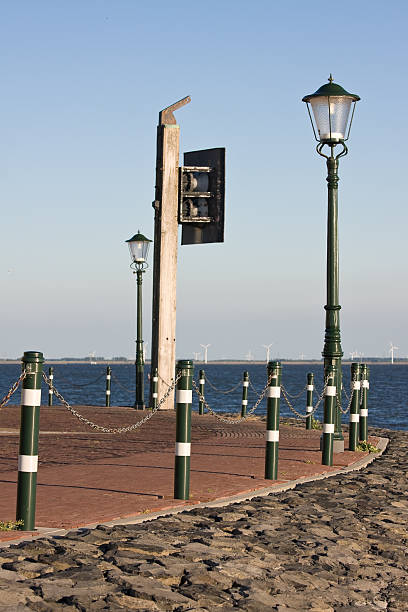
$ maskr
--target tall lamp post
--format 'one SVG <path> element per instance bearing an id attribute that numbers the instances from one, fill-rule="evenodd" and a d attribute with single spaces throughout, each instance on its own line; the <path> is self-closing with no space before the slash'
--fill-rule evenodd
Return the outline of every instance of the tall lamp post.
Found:
<path id="1" fill-rule="evenodd" d="M 338 170 L 339 158 L 346 155 L 348 151 L 345 141 L 349 138 L 356 102 L 360 99 L 358 95 L 350 94 L 339 85 L 334 83 L 331 74 L 328 83 L 323 85 L 315 93 L 305 96 L 302 100 L 306 103 L 315 138 L 318 143 L 316 147 L 317 153 L 326 158 L 327 167 L 328 199 L 327 240 L 327 282 L 326 321 L 324 345 L 323 351 L 325 376 L 325 380 L 329 366 L 335 366 L 335 385 L 337 389 L 337 396 L 341 402 L 342 379 L 341 360 L 343 353 L 341 346 L 340 327 L 339 280 L 338 231 Z M 336 401 L 334 442 L 336 452 L 344 451 L 344 441 L 341 429 L 341 412 Z M 329 155 L 322 152 L 327 145 Z M 335 147 L 339 147 L 339 153 Z"/>
<path id="2" fill-rule="evenodd" d="M 133 237 L 126 241 L 128 244 L 132 262 L 130 266 L 133 270 L 133 273 L 137 275 L 137 327 L 136 350 L 136 359 L 135 363 L 136 369 L 136 391 L 134 408 L 138 410 L 144 410 L 144 361 L 142 331 L 142 275 L 148 266 L 147 261 L 148 252 L 151 241 L 138 231 Z"/>

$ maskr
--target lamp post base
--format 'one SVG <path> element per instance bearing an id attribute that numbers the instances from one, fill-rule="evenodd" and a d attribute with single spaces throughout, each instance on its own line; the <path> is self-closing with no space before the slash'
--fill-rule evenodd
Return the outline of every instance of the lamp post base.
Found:
<path id="1" fill-rule="evenodd" d="M 343 453 L 344 451 L 344 439 L 338 439 L 334 438 L 333 441 L 333 453 Z M 320 440 L 320 450 L 323 450 L 323 435 L 321 435 Z"/>

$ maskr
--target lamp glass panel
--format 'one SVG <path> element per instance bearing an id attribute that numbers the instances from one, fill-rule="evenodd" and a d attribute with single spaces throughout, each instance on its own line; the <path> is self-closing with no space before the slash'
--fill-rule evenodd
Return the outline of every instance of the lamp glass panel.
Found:
<path id="1" fill-rule="evenodd" d="M 128 243 L 131 257 L 132 261 L 136 263 L 142 263 L 146 261 L 150 243 L 143 241 L 132 241 Z"/>
<path id="2" fill-rule="evenodd" d="M 346 135 L 351 106 L 353 98 L 346 96 L 319 96 L 310 100 L 320 140 L 344 140 Z M 329 119 L 329 112 L 330 114 L 330 122 Z"/>

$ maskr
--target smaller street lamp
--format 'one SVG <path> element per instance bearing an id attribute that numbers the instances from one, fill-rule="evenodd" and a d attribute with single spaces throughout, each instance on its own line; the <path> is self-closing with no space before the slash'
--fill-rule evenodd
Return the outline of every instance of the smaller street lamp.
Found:
<path id="1" fill-rule="evenodd" d="M 343 355 L 340 333 L 339 276 L 338 230 L 338 160 L 349 152 L 344 141 L 348 141 L 356 103 L 361 99 L 358 95 L 350 93 L 334 82 L 331 74 L 328 83 L 323 85 L 314 93 L 303 97 L 302 101 L 306 102 L 315 138 L 318 142 L 316 149 L 319 155 L 326 158 L 327 170 L 328 200 L 327 235 L 327 256 L 326 279 L 327 299 L 325 307 L 326 315 L 325 340 L 322 354 L 324 358 L 325 378 L 332 365 L 335 369 L 335 385 L 337 389 L 337 397 L 341 399 L 342 380 L 341 359 Z M 345 448 L 341 428 L 341 418 L 340 409 L 337 402 L 335 418 L 335 431 L 334 440 L 340 442 L 339 447 Z M 326 145 L 329 149 L 328 156 L 322 151 Z M 339 145 L 340 153 L 335 149 Z M 315 120 L 315 126 L 312 117 L 312 112 Z"/>
<path id="2" fill-rule="evenodd" d="M 127 241 L 132 262 L 130 266 L 133 270 L 133 273 L 137 275 L 137 328 L 136 351 L 136 359 L 135 363 L 136 369 L 136 391 L 134 408 L 138 410 L 144 410 L 144 361 L 142 331 L 142 275 L 148 266 L 147 261 L 147 257 L 151 241 L 138 231 L 139 232 Z"/>

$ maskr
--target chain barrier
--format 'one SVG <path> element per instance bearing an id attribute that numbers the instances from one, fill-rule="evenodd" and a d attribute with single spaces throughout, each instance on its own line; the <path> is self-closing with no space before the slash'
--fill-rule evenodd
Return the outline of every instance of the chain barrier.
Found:
<path id="1" fill-rule="evenodd" d="M 306 384 L 303 388 L 298 394 L 292 395 L 285 389 L 285 392 L 289 398 L 294 399 L 298 399 L 304 392 L 306 390 L 308 385 Z"/>
<path id="2" fill-rule="evenodd" d="M 343 385 L 342 386 L 342 391 L 345 396 L 348 402 L 350 400 L 350 396 L 347 393 Z"/>
<path id="3" fill-rule="evenodd" d="M 105 374 L 104 372 L 94 380 L 90 382 L 82 384 L 77 384 L 70 381 L 58 372 L 58 378 L 60 378 L 71 386 L 77 388 L 82 388 L 93 384 L 99 381 Z"/>
<path id="4" fill-rule="evenodd" d="M 260 394 L 256 389 L 253 384 L 250 378 L 249 380 L 249 384 L 252 390 L 255 394 L 259 396 Z"/>
<path id="5" fill-rule="evenodd" d="M 314 415 L 323 399 L 327 388 L 328 378 L 325 382 L 323 390 L 320 395 L 318 400 L 312 411 L 305 414 L 299 413 L 292 405 L 290 401 L 286 390 L 282 384 L 281 386 L 282 394 L 290 410 L 299 418 L 305 419 Z"/>
<path id="6" fill-rule="evenodd" d="M 194 380 L 192 382 L 193 388 L 196 392 L 200 400 L 211 414 L 215 417 L 222 422 L 232 424 L 238 424 L 248 419 L 255 411 L 258 407 L 261 402 L 264 398 L 271 381 L 274 374 L 272 373 L 269 377 L 267 383 L 253 407 L 250 409 L 244 417 L 240 416 L 238 419 L 234 418 L 227 418 L 219 416 L 209 405 L 205 399 L 205 398 L 200 392 Z"/>
<path id="7" fill-rule="evenodd" d="M 214 386 L 208 378 L 206 374 L 206 383 L 208 383 L 213 390 L 221 394 L 227 394 L 231 393 L 236 390 L 239 386 L 242 386 L 242 381 L 239 381 L 234 387 L 229 390 L 221 390 Z"/>
<path id="8" fill-rule="evenodd" d="M 0 402 L 0 409 L 4 407 L 9 401 L 11 397 L 15 392 L 18 388 L 21 382 L 26 376 L 26 372 L 24 370 L 21 375 L 19 377 L 11 387 L 7 394 L 6 394 Z"/>
<path id="9" fill-rule="evenodd" d="M 111 370 L 111 375 L 118 385 L 128 393 L 133 395 L 136 392 L 131 390 L 130 390 L 122 384 L 113 372 Z"/>
<path id="10" fill-rule="evenodd" d="M 145 424 L 157 412 L 173 390 L 181 376 L 181 372 L 178 373 L 175 379 L 155 408 L 142 419 L 136 423 L 128 426 L 116 428 L 110 428 L 98 425 L 88 419 L 76 411 L 62 396 L 56 389 L 51 381 L 43 371 L 43 378 L 46 383 L 53 391 L 55 395 L 69 411 L 74 416 L 79 420 L 93 429 L 95 429 L 104 433 L 113 433 L 111 434 L 127 433 L 135 430 Z"/>

